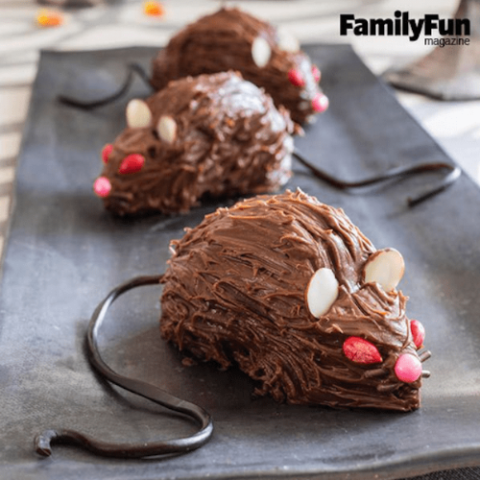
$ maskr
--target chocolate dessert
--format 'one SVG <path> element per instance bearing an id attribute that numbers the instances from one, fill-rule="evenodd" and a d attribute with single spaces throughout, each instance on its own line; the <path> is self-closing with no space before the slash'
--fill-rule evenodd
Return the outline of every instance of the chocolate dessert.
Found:
<path id="1" fill-rule="evenodd" d="M 127 127 L 112 144 L 106 145 L 101 153 L 104 164 L 102 175 L 94 182 L 94 192 L 103 199 L 106 208 L 115 214 L 126 215 L 154 212 L 173 213 L 187 211 L 205 196 L 214 198 L 276 191 L 289 179 L 291 172 L 292 135 L 298 130 L 284 107 L 276 108 L 271 98 L 255 85 L 242 79 L 240 73 L 224 72 L 211 75 L 203 75 L 172 81 L 169 85 L 146 100 L 131 100 L 126 108 Z"/>
<path id="2" fill-rule="evenodd" d="M 407 298 L 396 288 L 403 275 L 404 265 L 401 253 L 391 248 L 377 250 L 341 210 L 325 205 L 299 190 L 271 196 L 265 195 L 251 198 L 206 216 L 202 223 L 171 244 L 172 256 L 163 279 L 161 330 L 163 336 L 191 358 L 217 362 L 223 369 L 236 365 L 259 384 L 255 394 L 270 395 L 276 400 L 293 404 L 322 405 L 339 408 L 355 407 L 408 411 L 419 408 L 422 377 L 430 375 L 422 369 L 422 362 L 431 355 L 423 349 L 424 330 L 419 321 L 409 319 L 405 312 Z"/>
<path id="3" fill-rule="evenodd" d="M 265 89 L 273 98 L 277 106 L 283 105 L 290 111 L 291 117 L 294 121 L 301 124 L 307 121 L 313 121 L 315 114 L 325 111 L 328 106 L 328 99 L 319 88 L 320 72 L 317 66 L 313 65 L 308 57 L 300 48 L 297 40 L 287 33 L 236 8 L 223 8 L 217 12 L 203 17 L 183 29 L 172 38 L 166 47 L 158 53 L 153 62 L 151 84 L 157 90 L 165 88 L 169 81 L 190 75 L 195 76 L 201 74 L 233 70 L 241 72 L 244 78 Z"/>

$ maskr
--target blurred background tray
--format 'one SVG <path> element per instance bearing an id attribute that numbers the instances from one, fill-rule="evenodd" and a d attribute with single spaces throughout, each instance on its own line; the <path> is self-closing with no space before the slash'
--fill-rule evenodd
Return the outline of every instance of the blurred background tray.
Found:
<path id="1" fill-rule="evenodd" d="M 410 298 L 407 308 L 408 317 L 420 319 L 427 329 L 426 345 L 434 355 L 426 365 L 433 377 L 424 381 L 422 409 L 410 414 L 346 411 L 278 405 L 268 399 L 251 399 L 252 383 L 237 371 L 220 372 L 212 364 L 183 368 L 180 355 L 160 338 L 158 327 L 160 289 L 151 287 L 127 294 L 116 304 L 102 333 L 102 349 L 112 368 L 159 385 L 173 393 L 202 405 L 213 414 L 216 430 L 213 440 L 195 453 L 163 460 L 133 461 L 103 459 L 69 447 L 57 447 L 51 459 L 38 459 L 32 449 L 33 436 L 48 427 L 72 427 L 106 439 L 175 437 L 194 430 L 190 423 L 106 384 L 92 372 L 84 356 L 84 332 L 95 306 L 113 286 L 135 275 L 163 272 L 170 240 L 181 236 L 184 226 L 193 226 L 220 204 L 206 204 L 185 216 L 115 219 L 104 212 L 100 201 L 92 194 L 91 185 L 101 168 L 99 150 L 123 129 L 126 99 L 92 112 L 73 110 L 54 101 L 58 93 L 95 97 L 113 91 L 124 78 L 126 62 L 134 60 L 148 67 L 156 48 L 131 48 L 116 50 L 70 53 L 46 52 L 42 54 L 23 139 L 15 189 L 15 206 L 5 252 L 0 289 L 0 397 L 3 408 L 0 424 L 0 470 L 2 478 L 68 479 L 259 478 L 398 478 L 432 471 L 480 464 L 480 418 L 477 411 L 480 392 L 480 327 L 477 321 L 480 304 L 477 288 L 480 269 L 479 235 L 480 189 L 465 175 L 447 191 L 411 210 L 405 205 L 406 196 L 439 179 L 437 173 L 420 176 L 357 195 L 341 193 L 311 178 L 301 166 L 287 187 L 299 187 L 327 203 L 342 208 L 378 248 L 395 247 L 404 255 L 407 269 L 400 287 Z M 361 178 L 404 163 L 451 161 L 445 153 L 399 104 L 387 87 L 372 74 L 347 45 L 312 45 L 306 49 L 323 70 L 322 86 L 330 99 L 331 107 L 295 144 L 323 168 L 345 179 Z M 150 92 L 138 81 L 127 98 L 146 95 Z"/>

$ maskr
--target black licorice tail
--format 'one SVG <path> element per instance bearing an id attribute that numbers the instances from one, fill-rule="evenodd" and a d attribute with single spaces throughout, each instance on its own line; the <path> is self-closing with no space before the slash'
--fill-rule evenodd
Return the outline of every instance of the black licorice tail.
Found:
<path id="1" fill-rule="evenodd" d="M 457 166 L 442 162 L 436 163 L 428 163 L 415 165 L 395 167 L 379 175 L 357 181 L 350 182 L 341 180 L 321 170 L 309 161 L 295 148 L 293 155 L 298 161 L 309 169 L 316 177 L 341 190 L 347 190 L 369 186 L 390 180 L 396 178 L 406 177 L 422 173 L 439 170 L 448 170 L 449 172 L 438 184 L 427 189 L 416 196 L 407 198 L 407 204 L 411 207 L 417 205 L 447 188 L 457 180 L 461 174 L 461 169 Z"/>
<path id="2" fill-rule="evenodd" d="M 150 80 L 147 74 L 141 65 L 134 63 L 130 63 L 128 66 L 128 74 L 119 90 L 111 95 L 100 99 L 88 101 L 77 99 L 62 95 L 60 95 L 56 98 L 62 103 L 74 107 L 86 110 L 94 109 L 114 102 L 126 94 L 130 88 L 133 82 L 135 73 L 144 81 L 144 83 L 151 88 Z"/>
<path id="3" fill-rule="evenodd" d="M 134 288 L 142 286 L 159 284 L 164 275 L 136 277 L 114 288 L 98 306 L 92 316 L 87 331 L 87 346 L 89 359 L 93 367 L 103 376 L 115 385 L 154 402 L 162 406 L 185 415 L 191 418 L 200 425 L 200 430 L 188 437 L 178 439 L 155 441 L 148 443 L 137 443 L 129 442 L 114 444 L 97 440 L 73 430 L 61 429 L 57 430 L 49 429 L 34 438 L 35 449 L 38 454 L 46 457 L 52 454 L 51 444 L 58 443 L 76 445 L 88 450 L 100 456 L 124 458 L 142 458 L 170 454 L 177 454 L 189 452 L 202 446 L 211 438 L 213 431 L 213 424 L 210 414 L 200 407 L 194 404 L 178 398 L 153 385 L 140 381 L 122 376 L 112 370 L 103 360 L 100 354 L 97 341 L 98 332 L 111 304 L 122 294 Z"/>

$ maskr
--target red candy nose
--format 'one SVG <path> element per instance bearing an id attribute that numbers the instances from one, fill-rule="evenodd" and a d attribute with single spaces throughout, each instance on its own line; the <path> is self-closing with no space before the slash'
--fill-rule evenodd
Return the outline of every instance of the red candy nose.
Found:
<path id="1" fill-rule="evenodd" d="M 414 343 L 417 348 L 417 349 L 421 348 L 424 342 L 425 336 L 425 330 L 422 324 L 417 320 L 411 320 L 410 326 L 413 339 Z"/>
<path id="2" fill-rule="evenodd" d="M 319 69 L 316 65 L 312 65 L 312 74 L 314 78 L 314 79 L 317 83 L 319 82 L 321 77 L 321 73 Z"/>
<path id="3" fill-rule="evenodd" d="M 145 159 L 142 155 L 138 154 L 131 154 L 124 158 L 119 168 L 119 174 L 126 174 L 135 173 L 141 170 L 144 164 Z"/>
<path id="4" fill-rule="evenodd" d="M 422 374 L 422 366 L 420 360 L 415 356 L 411 354 L 401 354 L 395 364 L 394 370 L 397 377 L 400 381 L 407 383 L 411 383 L 416 381 Z"/>
<path id="5" fill-rule="evenodd" d="M 111 190 L 111 184 L 107 177 L 102 176 L 102 177 L 97 178 L 94 183 L 93 188 L 95 194 L 102 198 L 108 196 Z"/>
<path id="6" fill-rule="evenodd" d="M 106 164 L 108 161 L 109 156 L 111 153 L 113 149 L 113 145 L 111 144 L 106 144 L 103 148 L 101 154 L 102 161 Z"/>
<path id="7" fill-rule="evenodd" d="M 317 93 L 315 97 L 312 101 L 312 107 L 315 112 L 321 113 L 327 110 L 329 103 L 328 97 L 322 93 Z"/>
<path id="8" fill-rule="evenodd" d="M 303 87 L 305 85 L 305 81 L 302 75 L 299 71 L 295 69 L 291 69 L 288 73 L 288 78 L 291 83 L 295 86 Z"/>
<path id="9" fill-rule="evenodd" d="M 347 358 L 357 363 L 369 364 L 382 362 L 382 358 L 377 348 L 371 343 L 359 337 L 348 337 L 343 345 L 343 351 Z"/>

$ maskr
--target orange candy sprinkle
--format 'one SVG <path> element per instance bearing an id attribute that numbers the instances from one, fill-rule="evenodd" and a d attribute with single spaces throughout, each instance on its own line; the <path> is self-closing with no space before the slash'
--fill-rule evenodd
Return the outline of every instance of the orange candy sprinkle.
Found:
<path id="1" fill-rule="evenodd" d="M 39 11 L 36 19 L 39 26 L 44 27 L 54 27 L 62 25 L 64 22 L 64 18 L 62 14 L 58 12 L 51 10 L 43 9 Z"/>
<path id="2" fill-rule="evenodd" d="M 163 6 L 160 2 L 154 1 L 146 1 L 143 5 L 143 9 L 145 14 L 149 16 L 155 16 L 159 17 L 164 15 L 165 14 L 165 10 Z"/>

